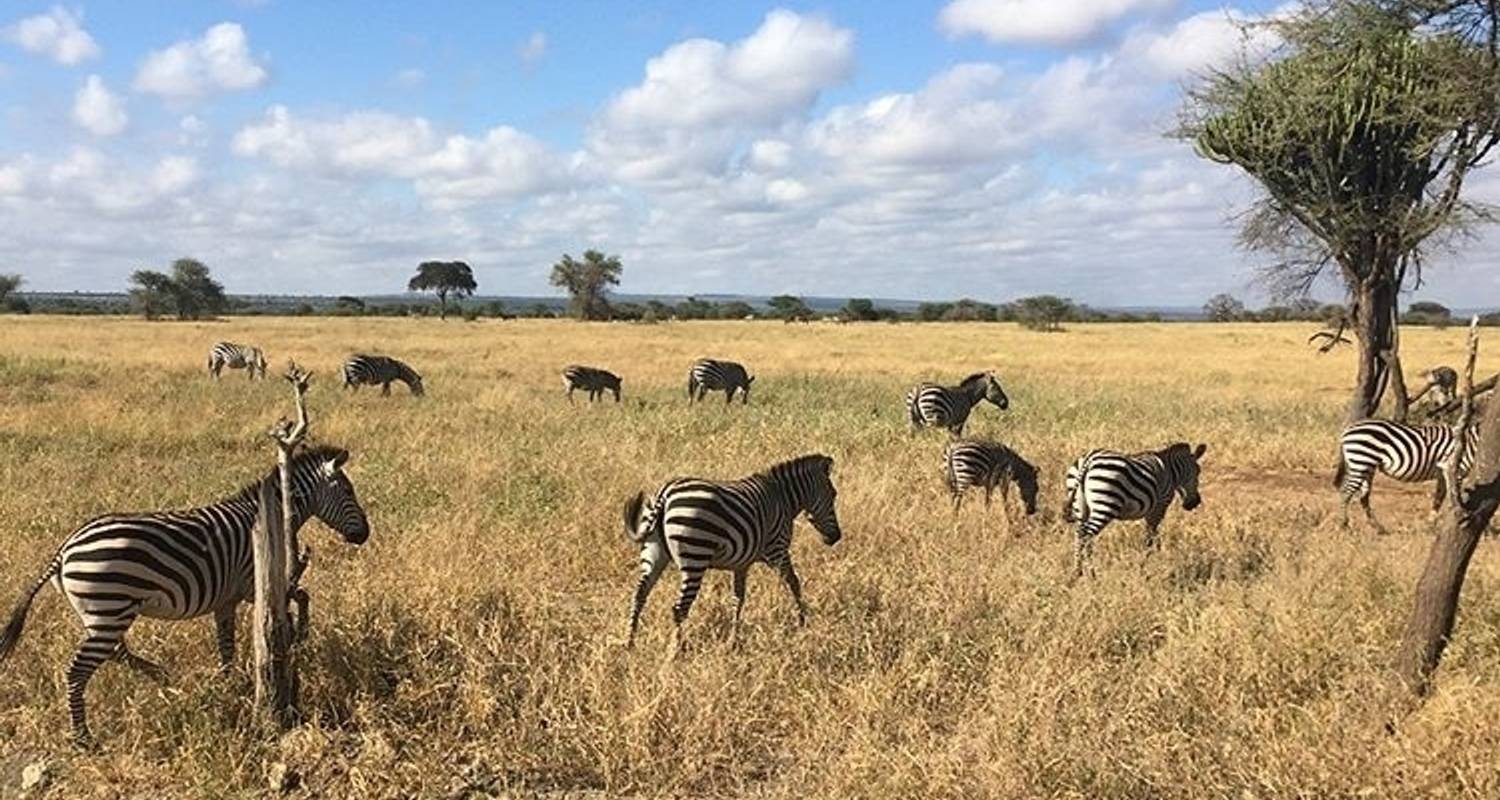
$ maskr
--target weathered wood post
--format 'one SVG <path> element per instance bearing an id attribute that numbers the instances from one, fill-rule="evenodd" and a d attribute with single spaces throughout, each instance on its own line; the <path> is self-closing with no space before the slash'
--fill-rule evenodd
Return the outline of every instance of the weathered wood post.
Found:
<path id="1" fill-rule="evenodd" d="M 288 604 L 289 597 L 302 593 L 296 583 L 306 565 L 306 557 L 298 551 L 292 498 L 291 465 L 295 451 L 306 435 L 309 426 L 305 398 L 311 375 L 291 362 L 285 377 L 293 388 L 298 419 L 294 424 L 284 418 L 267 434 L 276 442 L 278 450 L 279 485 L 267 479 L 260 487 L 259 514 L 253 537 L 254 577 L 254 622 L 252 629 L 255 663 L 255 703 L 277 727 L 287 728 L 295 718 L 298 684 L 291 648 L 293 636 Z"/>

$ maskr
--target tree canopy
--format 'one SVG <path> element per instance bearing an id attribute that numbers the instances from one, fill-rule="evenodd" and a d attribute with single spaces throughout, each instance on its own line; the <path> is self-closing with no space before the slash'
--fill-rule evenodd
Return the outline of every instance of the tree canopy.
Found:
<path id="1" fill-rule="evenodd" d="M 1017 319 L 1026 329 L 1045 331 L 1061 331 L 1061 323 L 1077 314 L 1077 308 L 1071 300 L 1051 295 L 1039 295 L 1016 300 L 1013 305 Z"/>
<path id="2" fill-rule="evenodd" d="M 1218 322 L 1231 322 L 1245 318 L 1246 312 L 1244 304 L 1233 296 L 1226 293 L 1221 293 L 1210 298 L 1203 308 L 1204 316 L 1211 321 Z"/>
<path id="3" fill-rule="evenodd" d="M 426 261 L 418 265 L 417 273 L 408 281 L 408 290 L 416 292 L 421 291 L 433 292 L 439 299 L 441 318 L 446 319 L 447 299 L 450 295 L 460 298 L 471 297 L 478 287 L 469 265 L 462 261 Z"/>
<path id="4" fill-rule="evenodd" d="M 181 320 L 197 320 L 223 312 L 229 304 L 222 286 L 212 278 L 209 268 L 201 262 L 190 258 L 182 258 L 172 262 L 171 275 L 153 270 L 137 270 L 132 274 L 129 292 L 132 305 L 148 319 L 155 319 L 165 314 L 174 314 Z"/>
<path id="5" fill-rule="evenodd" d="M 787 322 L 806 322 L 812 319 L 814 314 L 801 297 L 789 295 L 777 295 L 769 299 L 768 304 L 776 316 Z"/>
<path id="6" fill-rule="evenodd" d="M 570 254 L 564 254 L 561 260 L 553 266 L 550 279 L 552 284 L 567 291 L 570 297 L 570 312 L 580 320 L 609 320 L 611 312 L 608 296 L 610 287 L 618 285 L 623 268 L 618 255 L 606 255 L 599 251 L 591 249 L 584 252 L 582 260 L 575 260 Z"/>

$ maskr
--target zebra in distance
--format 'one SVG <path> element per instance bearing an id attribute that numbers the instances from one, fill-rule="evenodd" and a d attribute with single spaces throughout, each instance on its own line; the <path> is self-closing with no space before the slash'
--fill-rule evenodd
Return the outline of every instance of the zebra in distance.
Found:
<path id="1" fill-rule="evenodd" d="M 85 688 L 96 670 L 106 661 L 117 659 L 159 681 L 165 674 L 159 666 L 129 651 L 124 638 L 137 617 L 179 620 L 213 614 L 221 666 L 229 668 L 234 660 L 237 605 L 253 598 L 252 530 L 257 518 L 261 480 L 217 503 L 185 511 L 108 515 L 92 519 L 67 537 L 42 573 L 23 593 L 0 637 L 0 663 L 10 655 L 20 638 L 33 598 L 45 583 L 52 582 L 81 619 L 85 632 L 67 671 L 67 694 L 74 740 L 87 748 L 92 742 L 85 709 Z M 343 468 L 350 456 L 346 450 L 324 446 L 301 451 L 291 464 L 294 518 L 289 537 L 314 516 L 339 533 L 348 544 L 365 543 L 370 532 L 368 519 Z M 280 472 L 274 469 L 262 479 L 273 484 L 280 507 Z"/>
<path id="2" fill-rule="evenodd" d="M 212 347 L 208 360 L 208 370 L 215 379 L 219 378 L 222 370 L 226 367 L 232 369 L 246 369 L 249 379 L 266 379 L 267 362 L 261 348 L 220 341 Z"/>
<path id="3" fill-rule="evenodd" d="M 1127 454 L 1106 450 L 1092 450 L 1069 466 L 1065 480 L 1067 499 L 1064 514 L 1066 521 L 1076 524 L 1074 547 L 1074 576 L 1082 576 L 1085 563 L 1090 562 L 1094 540 L 1111 521 L 1142 519 L 1146 525 L 1146 548 L 1155 549 L 1158 545 L 1159 529 L 1174 496 L 1180 496 L 1184 511 L 1192 511 L 1202 503 L 1199 491 L 1200 461 L 1208 445 L 1202 443 L 1195 448 L 1186 443 L 1175 443 L 1161 450 Z"/>
<path id="4" fill-rule="evenodd" d="M 944 471 L 955 513 L 959 510 L 965 492 L 971 488 L 984 488 L 986 509 L 990 506 L 993 490 L 999 487 L 1007 520 L 1010 512 L 1010 486 L 1013 481 L 1018 488 L 1028 517 L 1037 511 L 1038 470 L 1013 450 L 1001 444 L 988 441 L 966 441 L 948 443 L 944 451 Z"/>
<path id="5" fill-rule="evenodd" d="M 573 391 L 580 389 L 587 390 L 590 403 L 600 399 L 606 390 L 612 392 L 615 402 L 620 402 L 621 392 L 621 381 L 620 377 L 606 370 L 580 365 L 570 365 L 563 370 L 563 381 L 566 388 L 568 402 L 573 403 Z"/>
<path id="6" fill-rule="evenodd" d="M 1442 469 L 1443 463 L 1452 457 L 1456 441 L 1451 427 L 1443 425 L 1411 425 L 1383 420 L 1368 419 L 1349 425 L 1340 435 L 1340 459 L 1332 482 L 1341 494 L 1341 528 L 1348 528 L 1348 506 L 1357 498 L 1371 524 L 1381 535 L 1389 532 L 1375 517 L 1369 499 L 1374 478 L 1378 470 L 1400 482 L 1422 482 L 1437 480 L 1431 504 L 1434 513 L 1440 508 L 1446 495 L 1446 481 Z M 1466 469 L 1471 465 L 1480 433 L 1478 426 L 1470 426 L 1460 457 L 1460 467 Z"/>
<path id="7" fill-rule="evenodd" d="M 738 390 L 743 404 L 747 404 L 751 386 L 755 378 L 748 374 L 744 366 L 736 362 L 704 358 L 697 361 L 691 366 L 687 387 L 687 392 L 690 402 L 701 401 L 709 391 L 723 391 L 726 395 L 726 404 L 730 403 Z"/>
<path id="8" fill-rule="evenodd" d="M 665 483 L 648 503 L 643 492 L 630 499 L 624 507 L 624 523 L 628 537 L 640 546 L 640 573 L 631 609 L 628 642 L 632 647 L 646 600 L 669 562 L 675 562 L 682 574 L 679 596 L 673 608 L 677 648 L 682 647 L 682 629 L 707 569 L 732 570 L 735 599 L 735 630 L 739 625 L 746 595 L 746 578 L 749 567 L 759 561 L 777 570 L 795 602 L 799 626 L 805 624 L 806 610 L 790 550 L 794 519 L 805 512 L 827 546 L 835 545 L 842 536 L 836 512 L 836 490 L 831 478 L 832 457 L 814 454 L 779 463 L 760 473 L 733 482 L 681 477 Z"/>
<path id="9" fill-rule="evenodd" d="M 387 356 L 364 354 L 357 354 L 350 357 L 342 367 L 343 379 L 343 387 L 356 390 L 362 385 L 381 385 L 381 396 L 389 396 L 391 383 L 399 380 L 407 385 L 412 395 L 421 397 L 425 392 L 422 376 L 402 361 Z"/>
<path id="10" fill-rule="evenodd" d="M 988 401 L 1003 411 L 1009 407 L 1009 400 L 997 380 L 988 372 L 979 372 L 968 376 L 956 386 L 946 386 L 925 382 L 919 384 L 909 391 L 906 397 L 908 416 L 914 433 L 925 426 L 947 428 L 954 437 L 961 436 L 972 409 L 983 401 Z"/>

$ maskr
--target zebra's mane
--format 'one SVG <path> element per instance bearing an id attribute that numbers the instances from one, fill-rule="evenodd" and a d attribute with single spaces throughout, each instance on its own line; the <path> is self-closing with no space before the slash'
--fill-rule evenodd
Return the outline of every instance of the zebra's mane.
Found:
<path id="1" fill-rule="evenodd" d="M 347 451 L 337 446 L 324 444 L 305 447 L 293 457 L 291 467 L 293 474 L 299 473 L 311 464 L 335 460 L 341 457 L 347 457 Z M 279 467 L 272 467 L 261 479 L 247 484 L 231 496 L 231 500 L 258 500 L 261 484 L 270 479 L 279 493 L 280 483 L 275 479 L 279 472 Z"/>
<path id="2" fill-rule="evenodd" d="M 833 459 L 829 456 L 821 454 L 809 454 L 775 464 L 760 474 L 770 478 L 780 478 L 787 475 L 802 475 L 811 470 L 826 469 L 831 466 Z"/>
<path id="3" fill-rule="evenodd" d="M 962 380 L 959 385 L 962 386 L 967 386 L 982 381 L 987 382 L 991 374 L 987 372 L 978 372 L 970 375 Z"/>

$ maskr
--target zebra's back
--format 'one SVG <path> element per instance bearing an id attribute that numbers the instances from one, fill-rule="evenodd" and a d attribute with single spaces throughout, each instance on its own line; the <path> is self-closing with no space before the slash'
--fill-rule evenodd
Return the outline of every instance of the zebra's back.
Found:
<path id="1" fill-rule="evenodd" d="M 1367 475 L 1377 469 L 1397 480 L 1405 482 L 1421 482 L 1438 478 L 1443 461 L 1450 457 L 1455 441 L 1451 427 L 1440 425 L 1411 425 L 1384 420 L 1365 420 L 1349 425 L 1340 436 L 1340 451 L 1345 468 L 1353 476 Z M 1472 427 L 1470 442 L 1461 457 L 1466 467 L 1472 458 L 1473 442 L 1477 440 L 1478 428 Z"/>
<path id="2" fill-rule="evenodd" d="M 697 566 L 704 568 L 735 569 L 786 551 L 794 512 L 773 503 L 765 483 L 753 477 L 736 481 L 719 481 L 691 478 L 678 479 L 669 483 L 659 492 L 655 511 L 665 543 L 680 567 Z"/>
<path id="3" fill-rule="evenodd" d="M 908 411 L 914 425 L 924 425 L 942 428 L 959 428 L 965 423 L 972 409 L 973 403 L 967 394 L 954 388 L 931 383 L 922 383 L 910 390 L 907 396 Z"/>
<path id="4" fill-rule="evenodd" d="M 1174 486 L 1161 458 L 1153 454 L 1128 455 L 1106 450 L 1095 450 L 1075 463 L 1075 508 L 1081 507 L 1080 519 L 1105 514 L 1109 519 L 1124 520 L 1142 519 L 1152 511 L 1164 509 L 1170 502 Z"/>

